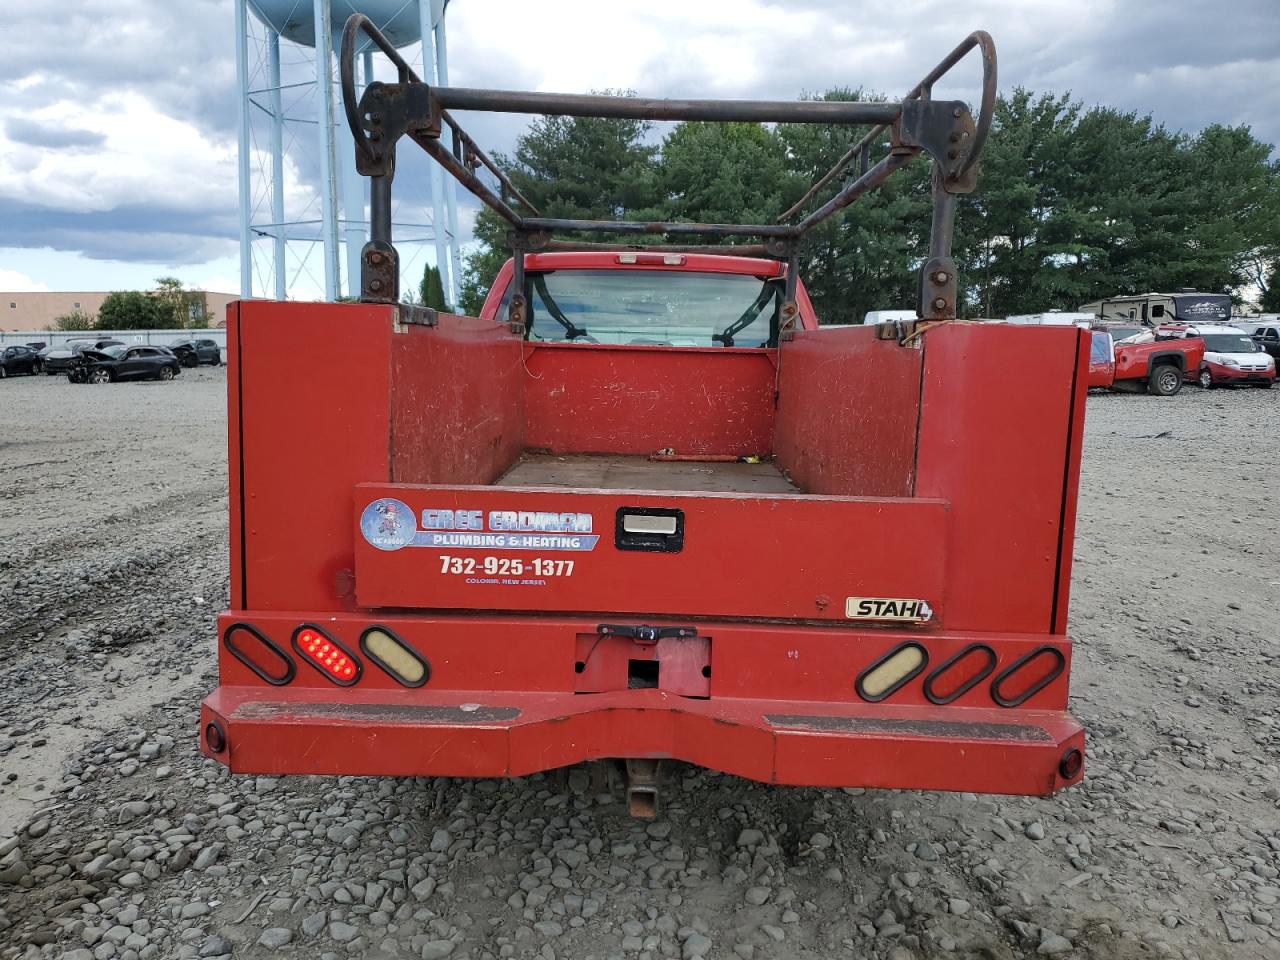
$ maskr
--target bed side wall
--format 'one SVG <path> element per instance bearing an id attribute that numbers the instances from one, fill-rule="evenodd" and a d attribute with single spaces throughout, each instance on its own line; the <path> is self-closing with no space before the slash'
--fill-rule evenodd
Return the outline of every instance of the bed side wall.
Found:
<path id="1" fill-rule="evenodd" d="M 391 452 L 393 481 L 409 483 L 488 484 L 502 474 L 521 453 L 524 431 L 524 397 L 520 338 L 511 335 L 507 325 L 474 318 L 441 314 L 435 327 L 404 325 L 391 342 Z"/>
<path id="2" fill-rule="evenodd" d="M 1058 583 L 1071 572 L 1062 559 L 1070 554 L 1080 453 L 1079 434 L 1087 376 L 1087 332 L 1073 327 L 1025 327 L 1003 324 L 951 324 L 924 334 L 924 380 L 915 496 L 947 499 L 951 504 L 951 537 L 948 555 L 948 626 L 953 629 L 1035 633 L 1058 633 L 1065 624 L 1057 610 L 1067 596 Z"/>
<path id="3" fill-rule="evenodd" d="M 355 484 L 390 477 L 389 364 L 392 307 L 375 305 L 240 301 L 235 329 L 237 348 L 229 352 L 229 381 L 238 393 L 231 404 L 239 437 L 239 503 L 243 608 L 252 610 L 353 609 L 352 572 L 354 568 L 350 518 Z"/>
<path id="4" fill-rule="evenodd" d="M 778 466 L 802 489 L 813 494 L 904 498 L 912 495 L 923 352 L 876 338 L 876 327 L 850 326 L 798 332 L 781 348 L 778 405 L 773 442 Z"/>

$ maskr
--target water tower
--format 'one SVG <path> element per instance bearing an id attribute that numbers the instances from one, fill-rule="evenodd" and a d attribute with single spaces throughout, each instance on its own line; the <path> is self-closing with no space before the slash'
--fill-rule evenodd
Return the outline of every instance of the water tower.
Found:
<path id="1" fill-rule="evenodd" d="M 449 0 L 234 0 L 237 38 L 236 59 L 239 94 L 239 214 L 241 295 L 288 299 L 295 289 L 312 296 L 318 288 L 327 300 L 358 293 L 361 248 L 368 238 L 367 185 L 355 171 L 354 148 L 342 113 L 334 58 L 345 21 L 354 12 L 364 13 L 396 47 L 418 46 L 421 51 L 421 75 L 429 84 L 448 85 L 444 12 Z M 455 183 L 432 164 L 427 175 L 430 203 L 402 205 L 394 214 L 397 236 L 432 245 L 448 302 L 456 302 L 460 281 Z M 362 86 L 374 78 L 375 60 L 368 46 L 358 56 L 357 82 Z M 420 261 L 404 279 L 403 289 L 416 289 L 422 266 Z"/>

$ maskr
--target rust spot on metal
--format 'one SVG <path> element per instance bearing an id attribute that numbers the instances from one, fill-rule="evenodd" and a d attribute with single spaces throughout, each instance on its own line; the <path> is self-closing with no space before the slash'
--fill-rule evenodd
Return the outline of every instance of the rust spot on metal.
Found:
<path id="1" fill-rule="evenodd" d="M 1053 739 L 1047 731 L 1040 727 L 1028 724 L 1009 724 L 953 720 L 823 716 L 785 715 L 766 715 L 765 720 L 775 727 L 826 732 L 842 732 L 861 735 L 911 736 L 967 740 L 971 739 L 1035 743 L 1053 743 Z"/>
<path id="2" fill-rule="evenodd" d="M 478 706 L 474 709 L 466 710 L 456 706 L 325 702 L 317 703 L 295 703 L 276 701 L 253 701 L 241 704 L 232 716 L 236 720 L 278 720 L 282 722 L 307 722 L 312 720 L 433 725 L 470 725 L 509 722 L 520 716 L 520 710 L 513 707 Z"/>

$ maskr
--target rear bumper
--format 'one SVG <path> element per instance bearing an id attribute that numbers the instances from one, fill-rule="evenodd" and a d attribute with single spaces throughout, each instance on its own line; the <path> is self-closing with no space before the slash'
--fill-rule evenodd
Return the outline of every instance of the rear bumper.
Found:
<path id="1" fill-rule="evenodd" d="M 1084 752 L 1084 731 L 1067 712 L 1024 710 L 684 697 L 649 689 L 582 695 L 537 692 L 413 691 L 349 691 L 337 700 L 332 690 L 221 686 L 204 701 L 201 710 L 201 751 L 237 772 L 267 774 L 500 777 L 518 776 L 601 758 L 671 758 L 767 783 L 829 787 L 859 787 L 961 791 L 1046 796 L 1081 779 L 1081 769 L 1064 776 L 1063 760 L 1072 751 Z"/>

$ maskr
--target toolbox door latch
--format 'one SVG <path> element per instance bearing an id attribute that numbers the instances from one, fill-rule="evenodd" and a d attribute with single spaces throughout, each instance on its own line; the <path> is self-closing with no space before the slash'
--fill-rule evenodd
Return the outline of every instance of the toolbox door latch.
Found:
<path id="1" fill-rule="evenodd" d="M 683 548 L 685 532 L 685 519 L 683 510 L 672 508 L 622 507 L 617 510 L 615 525 L 615 547 L 620 550 L 671 553 L 680 552 Z"/>

